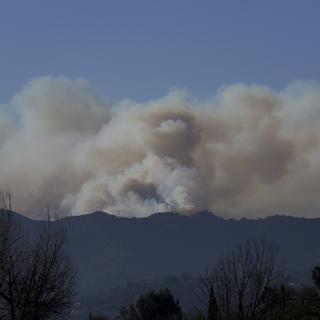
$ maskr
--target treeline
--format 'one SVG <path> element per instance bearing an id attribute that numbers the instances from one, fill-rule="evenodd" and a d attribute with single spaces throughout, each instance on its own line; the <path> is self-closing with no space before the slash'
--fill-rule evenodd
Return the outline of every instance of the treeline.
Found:
<path id="1" fill-rule="evenodd" d="M 254 241 L 238 245 L 229 252 L 225 254 L 215 266 L 207 271 L 199 280 L 199 284 L 195 290 L 193 312 L 183 313 L 178 299 L 175 299 L 168 289 L 152 290 L 143 294 L 133 303 L 126 307 L 122 307 L 114 320 L 168 320 L 172 319 L 207 320 L 279 320 L 293 319 L 306 320 L 320 319 L 320 268 L 315 266 L 310 277 L 312 285 L 304 285 L 300 283 L 291 283 L 289 276 L 284 273 L 277 245 L 271 242 L 263 241 Z M 91 319 L 109 319 L 106 317 L 90 314 Z"/>

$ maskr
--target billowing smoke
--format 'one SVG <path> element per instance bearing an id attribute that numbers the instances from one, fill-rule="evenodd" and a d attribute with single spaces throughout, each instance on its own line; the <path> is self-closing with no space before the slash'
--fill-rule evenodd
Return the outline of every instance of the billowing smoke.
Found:
<path id="1" fill-rule="evenodd" d="M 311 82 L 301 82 L 292 84 L 277 93 L 267 87 L 238 84 L 222 88 L 212 98 L 205 101 L 198 101 L 182 91 L 174 90 L 161 99 L 140 103 L 124 100 L 117 103 L 110 103 L 82 79 L 71 80 L 64 77 L 42 77 L 31 81 L 6 105 L 0 107 L 0 183 L 9 187 L 14 193 L 15 209 L 35 217 L 45 205 L 57 204 L 68 213 L 78 214 L 101 210 L 120 216 L 146 216 L 159 211 L 177 211 L 187 215 L 202 209 L 209 209 L 221 215 L 231 217 L 259 217 L 279 213 L 311 217 L 320 215 L 320 84 Z"/>

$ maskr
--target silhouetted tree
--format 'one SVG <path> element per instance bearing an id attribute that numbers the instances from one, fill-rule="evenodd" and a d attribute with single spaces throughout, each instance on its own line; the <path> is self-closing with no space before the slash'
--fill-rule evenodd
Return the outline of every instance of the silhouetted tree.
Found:
<path id="1" fill-rule="evenodd" d="M 213 270 L 207 272 L 201 279 L 200 292 L 200 298 L 206 303 L 208 312 L 207 319 L 224 319 L 251 320 L 262 319 L 267 312 L 266 307 L 266 290 L 276 284 L 278 280 L 278 250 L 275 244 L 263 241 L 259 242 L 248 242 L 242 245 L 236 246 L 219 261 Z"/>
<path id="2" fill-rule="evenodd" d="M 12 211 L 12 199 L 9 191 L 0 190 L 0 230 L 1 234 L 0 239 L 0 318 L 15 320 L 37 320 L 48 319 L 68 313 L 72 307 L 75 295 L 75 272 L 73 266 L 65 252 L 66 238 L 66 232 L 58 222 L 53 225 L 49 222 L 45 223 L 36 240 L 32 241 L 26 237 L 22 229 Z"/>
<path id="3" fill-rule="evenodd" d="M 162 289 L 157 292 L 151 291 L 145 294 L 141 295 L 135 304 L 130 305 L 129 309 L 122 309 L 120 314 L 118 315 L 116 319 L 137 320 L 182 320 L 182 312 L 179 303 L 179 301 L 174 299 L 172 295 L 168 289 Z"/>
<path id="4" fill-rule="evenodd" d="M 109 318 L 103 315 L 93 315 L 90 311 L 89 316 L 89 320 L 109 320 Z"/>
<path id="5" fill-rule="evenodd" d="M 320 267 L 318 266 L 316 266 L 312 271 L 312 276 L 313 282 L 315 286 L 320 293 Z"/>
<path id="6" fill-rule="evenodd" d="M 214 289 L 212 285 L 209 290 L 209 297 L 208 308 L 208 312 L 207 319 L 210 320 L 217 320 L 218 318 L 218 307 L 216 298 L 214 293 Z"/>

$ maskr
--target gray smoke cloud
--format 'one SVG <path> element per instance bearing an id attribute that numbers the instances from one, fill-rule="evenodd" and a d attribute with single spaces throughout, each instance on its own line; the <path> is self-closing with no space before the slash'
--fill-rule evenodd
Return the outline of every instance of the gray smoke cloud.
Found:
<path id="1" fill-rule="evenodd" d="M 72 79 L 48 76 L 33 79 L 5 106 L 0 107 L 0 184 L 8 186 L 14 192 L 16 210 L 35 217 L 46 204 L 59 205 L 66 213 L 79 214 L 101 210 L 120 216 L 147 216 L 155 212 L 166 211 L 176 211 L 187 215 L 202 209 L 208 209 L 228 217 L 260 217 L 280 213 L 310 217 L 319 216 L 320 164 L 320 84 L 313 82 L 298 82 L 290 84 L 283 90 L 276 92 L 265 86 L 237 84 L 221 88 L 214 96 L 204 101 L 198 101 L 183 91 L 172 90 L 163 98 L 142 103 L 126 100 L 111 104 L 83 79 Z"/>

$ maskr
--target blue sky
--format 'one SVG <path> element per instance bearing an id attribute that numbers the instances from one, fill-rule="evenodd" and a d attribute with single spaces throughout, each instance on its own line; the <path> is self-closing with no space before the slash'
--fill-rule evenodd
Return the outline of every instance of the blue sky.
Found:
<path id="1" fill-rule="evenodd" d="M 31 78 L 47 74 L 86 78 L 99 91 L 111 99 L 128 98 L 144 100 L 164 95 L 170 87 L 179 87 L 187 89 L 195 96 L 202 97 L 212 95 L 219 86 L 236 82 L 265 84 L 277 89 L 297 79 L 307 79 L 320 80 L 320 44 L 319 40 L 320 22 L 320 1 L 312 0 L 255 1 L 251 0 L 236 1 L 192 0 L 126 0 L 57 0 L 53 1 L 39 0 L 18 1 L 14 0 L 2 0 L 0 6 L 0 102 L 7 102 Z"/>

